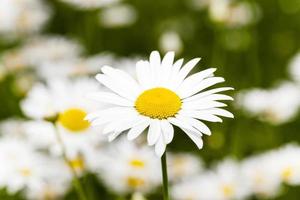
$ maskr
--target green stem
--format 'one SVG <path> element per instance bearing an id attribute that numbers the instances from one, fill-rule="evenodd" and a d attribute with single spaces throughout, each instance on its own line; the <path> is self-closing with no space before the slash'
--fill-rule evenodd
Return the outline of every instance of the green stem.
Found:
<path id="1" fill-rule="evenodd" d="M 56 134 L 57 141 L 61 147 L 62 151 L 62 155 L 64 160 L 67 164 L 69 167 L 73 177 L 73 181 L 72 182 L 75 189 L 78 195 L 80 200 L 88 200 L 83 189 L 83 187 L 75 170 L 71 164 L 70 163 L 66 153 L 66 148 L 61 137 L 58 129 L 55 123 L 53 123 L 55 127 L 56 131 L 55 130 Z"/>
<path id="2" fill-rule="evenodd" d="M 168 184 L 168 180 L 167 167 L 167 160 L 166 151 L 161 158 L 161 165 L 162 171 L 163 187 L 163 192 L 164 200 L 169 200 Z"/>

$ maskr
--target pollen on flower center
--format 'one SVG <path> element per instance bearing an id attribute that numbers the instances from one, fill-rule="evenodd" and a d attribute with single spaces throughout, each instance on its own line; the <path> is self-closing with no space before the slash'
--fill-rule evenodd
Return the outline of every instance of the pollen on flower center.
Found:
<path id="1" fill-rule="evenodd" d="M 68 109 L 63 112 L 59 114 L 58 121 L 62 126 L 70 131 L 74 132 L 78 132 L 82 131 L 86 129 L 90 126 L 90 123 L 83 118 L 85 118 L 87 114 L 84 110 L 76 108 L 70 108 L 72 109 Z"/>
<path id="2" fill-rule="evenodd" d="M 177 94 L 170 90 L 165 88 L 161 88 L 160 87 L 156 88 L 153 88 L 145 91 L 139 95 L 135 102 L 135 107 L 138 112 L 143 115 L 147 116 L 151 118 L 162 119 L 166 119 L 166 118 L 175 116 L 177 113 L 181 108 L 182 103 L 180 98 Z"/>
<path id="3" fill-rule="evenodd" d="M 130 165 L 135 168 L 144 168 L 145 164 L 142 160 L 136 159 L 134 159 L 130 161 Z"/>

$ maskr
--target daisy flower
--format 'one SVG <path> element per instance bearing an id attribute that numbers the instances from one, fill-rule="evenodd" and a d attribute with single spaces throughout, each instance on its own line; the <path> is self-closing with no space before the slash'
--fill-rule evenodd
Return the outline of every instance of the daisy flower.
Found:
<path id="1" fill-rule="evenodd" d="M 97 82 L 90 79 L 78 79 L 74 80 L 62 79 L 56 79 L 54 80 L 50 80 L 45 84 L 37 83 L 32 89 L 27 96 L 21 103 L 21 107 L 25 115 L 38 121 L 36 121 L 26 125 L 26 130 L 27 134 L 32 136 L 32 142 L 48 145 L 46 144 L 52 144 L 60 146 L 56 141 L 55 137 L 55 126 L 44 119 L 54 119 L 57 128 L 66 147 L 68 155 L 72 157 L 89 146 L 94 144 L 98 144 L 104 141 L 104 137 L 95 128 L 91 127 L 89 122 L 84 120 L 87 113 L 88 112 L 99 107 L 85 98 L 85 92 L 88 91 L 93 92 L 99 89 Z M 40 134 L 42 132 L 44 136 Z"/>
<path id="2" fill-rule="evenodd" d="M 160 171 L 159 164 L 159 159 L 155 155 L 153 151 L 149 147 L 142 145 L 141 146 L 133 142 L 130 142 L 123 137 L 108 148 L 103 150 L 101 154 L 98 154 L 99 165 L 98 174 L 105 184 L 106 184 L 116 192 L 125 194 L 135 192 L 147 193 L 153 191 L 156 187 L 160 185 L 161 181 Z"/>
<path id="3" fill-rule="evenodd" d="M 8 191 L 12 193 L 25 189 L 27 193 L 29 188 L 36 187 L 48 181 L 51 176 L 58 175 L 60 176 L 55 176 L 57 181 L 62 180 L 66 183 L 70 183 L 71 178 L 70 174 L 67 169 L 67 165 L 59 160 L 53 159 L 41 153 L 36 151 L 28 144 L 22 141 L 5 137 L 0 140 L 0 161 L 5 164 L 0 166 L 0 174 L 1 176 L 0 187 L 7 187 Z"/>
<path id="4" fill-rule="evenodd" d="M 101 69 L 102 73 L 97 75 L 96 79 L 111 91 L 102 91 L 90 94 L 89 96 L 97 101 L 110 104 L 111 108 L 101 109 L 90 114 L 85 118 L 90 121 L 92 125 L 103 125 L 103 133 L 109 135 L 109 140 L 112 141 L 124 131 L 129 130 L 127 135 L 129 140 L 137 138 L 143 131 L 149 127 L 147 134 L 147 140 L 149 145 L 155 145 L 155 151 L 158 156 L 162 156 L 165 151 L 166 145 L 172 141 L 174 134 L 174 130 L 173 126 L 177 126 L 185 132 L 200 149 L 203 145 L 202 136 L 204 134 L 211 135 L 209 128 L 201 121 L 222 122 L 221 116 L 233 118 L 233 114 L 221 108 L 227 105 L 217 101 L 222 100 L 233 100 L 230 96 L 219 94 L 216 93 L 233 89 L 229 87 L 224 87 L 203 91 L 211 86 L 224 81 L 223 77 L 214 77 L 213 74 L 216 69 L 211 68 L 194 74 L 189 76 L 188 75 L 200 60 L 200 58 L 196 58 L 183 65 L 183 58 L 174 63 L 174 52 L 168 52 L 162 60 L 158 52 L 155 51 L 151 53 L 149 61 L 140 61 L 136 63 L 136 80 L 121 70 L 106 66 Z"/>

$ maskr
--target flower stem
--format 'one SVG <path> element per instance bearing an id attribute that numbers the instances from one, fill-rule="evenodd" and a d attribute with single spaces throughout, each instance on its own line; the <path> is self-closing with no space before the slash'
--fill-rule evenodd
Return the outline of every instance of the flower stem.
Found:
<path id="1" fill-rule="evenodd" d="M 55 130 L 56 134 L 57 142 L 58 142 L 62 150 L 62 155 L 64 160 L 67 164 L 69 167 L 73 177 L 73 181 L 72 182 L 75 189 L 78 195 L 80 200 L 88 200 L 88 199 L 85 194 L 83 187 L 75 170 L 72 165 L 71 165 L 69 160 L 67 156 L 66 149 L 66 148 L 61 137 L 58 129 L 55 123 L 53 123 L 55 127 L 56 131 Z"/>
<path id="2" fill-rule="evenodd" d="M 161 158 L 161 165 L 162 171 L 163 187 L 163 192 L 164 200 L 169 200 L 168 182 L 167 166 L 167 160 L 166 151 Z"/>

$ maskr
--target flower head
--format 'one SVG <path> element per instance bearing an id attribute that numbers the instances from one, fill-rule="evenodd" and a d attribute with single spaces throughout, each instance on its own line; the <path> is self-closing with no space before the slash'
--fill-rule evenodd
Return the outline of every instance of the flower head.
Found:
<path id="1" fill-rule="evenodd" d="M 233 90 L 229 87 L 224 87 L 203 91 L 209 87 L 225 80 L 220 77 L 214 77 L 213 74 L 216 69 L 209 69 L 187 76 L 201 59 L 196 58 L 183 65 L 183 58 L 174 63 L 174 52 L 168 52 L 162 60 L 158 52 L 155 51 L 151 53 L 149 61 L 140 61 L 136 63 L 136 80 L 122 70 L 106 66 L 101 69 L 102 73 L 97 75 L 96 79 L 110 90 L 93 93 L 89 96 L 99 102 L 111 104 L 111 107 L 97 111 L 88 115 L 86 119 L 90 121 L 92 125 L 103 125 L 103 133 L 109 135 L 109 140 L 113 140 L 123 132 L 129 130 L 127 135 L 129 140 L 135 139 L 145 130 L 149 127 L 147 134 L 147 140 L 149 145 L 155 145 L 156 154 L 160 156 L 164 153 L 167 144 L 172 141 L 174 134 L 174 130 L 173 126 L 177 126 L 185 132 L 199 148 L 202 148 L 202 134 L 211 135 L 209 128 L 201 121 L 220 122 L 223 120 L 217 116 L 233 117 L 232 113 L 220 108 L 227 105 L 217 101 L 222 100 L 232 100 L 231 97 L 217 93 L 228 90 Z"/>

